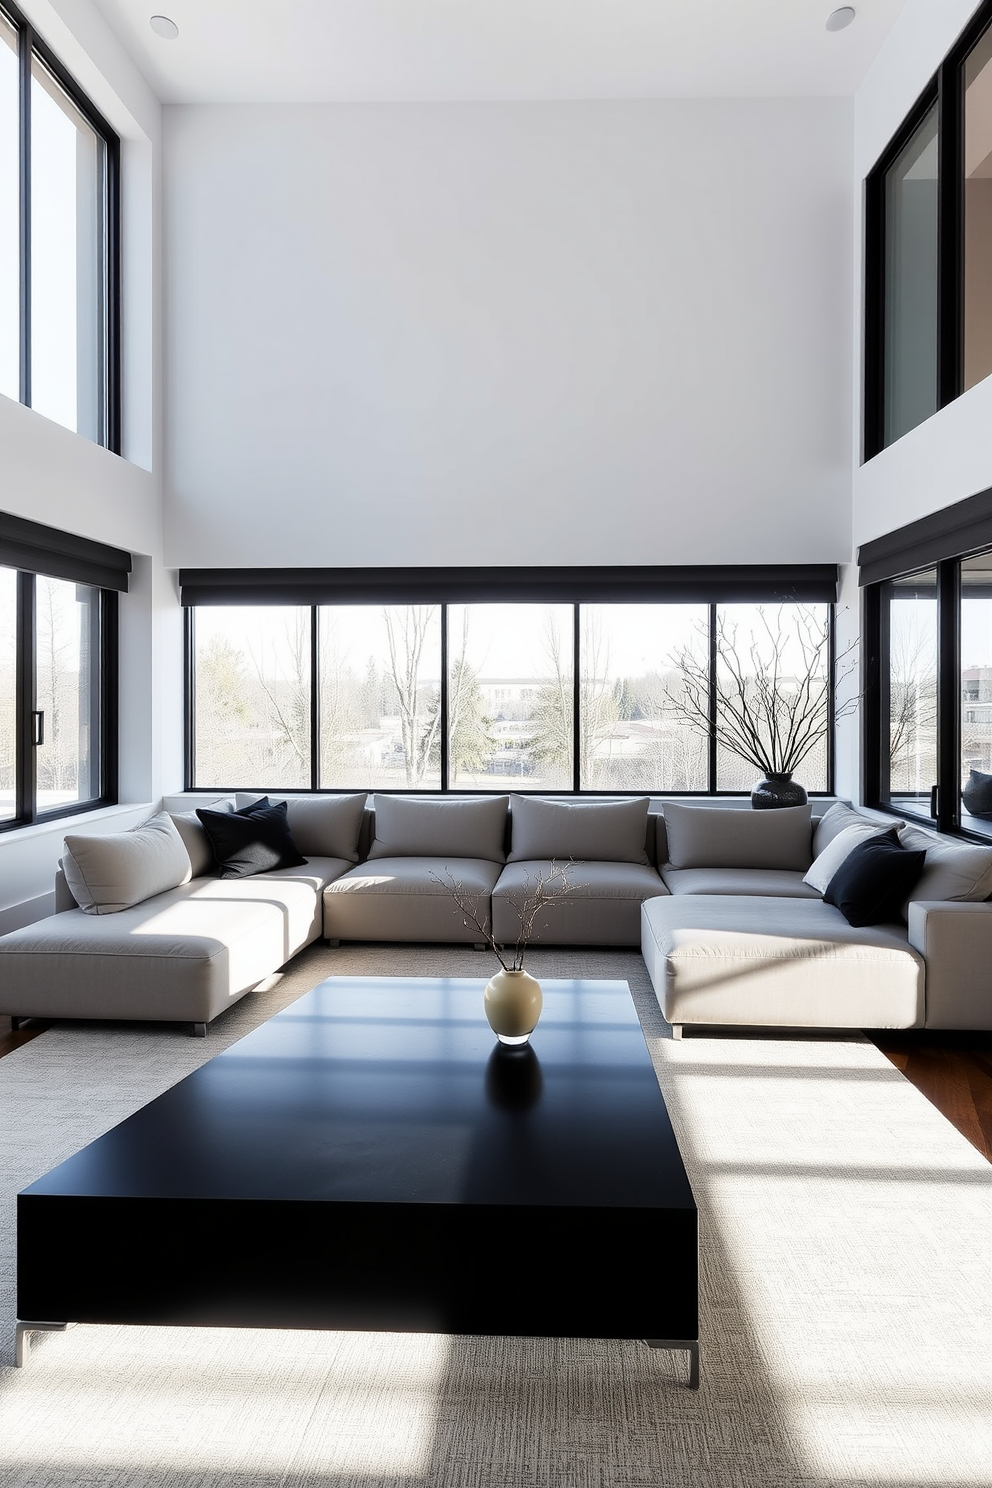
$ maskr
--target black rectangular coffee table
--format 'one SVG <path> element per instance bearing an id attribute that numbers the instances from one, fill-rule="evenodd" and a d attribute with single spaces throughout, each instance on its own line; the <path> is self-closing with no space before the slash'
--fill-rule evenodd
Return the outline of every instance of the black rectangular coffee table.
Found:
<path id="1" fill-rule="evenodd" d="M 483 1015 L 481 979 L 339 978 L 319 986 L 18 1195 L 18 1342 L 34 1327 L 79 1322 L 416 1331 L 464 1334 L 632 1338 L 689 1350 L 694 1384 L 698 1368 L 697 1210 L 627 985 L 616 981 L 545 982 L 543 1015 L 530 1045 L 519 1051 L 499 1047 Z"/>

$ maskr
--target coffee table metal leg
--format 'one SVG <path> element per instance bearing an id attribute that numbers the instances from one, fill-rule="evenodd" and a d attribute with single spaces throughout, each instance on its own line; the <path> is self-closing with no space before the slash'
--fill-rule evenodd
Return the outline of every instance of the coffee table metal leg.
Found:
<path id="1" fill-rule="evenodd" d="M 30 1334 L 40 1332 L 64 1332 L 72 1325 L 64 1322 L 36 1321 L 25 1321 L 17 1320 L 15 1334 L 15 1363 L 17 1368 L 24 1367 L 27 1361 L 30 1343 Z"/>
<path id="2" fill-rule="evenodd" d="M 650 1348 L 672 1351 L 683 1351 L 689 1354 L 689 1374 L 688 1387 L 696 1391 L 699 1387 L 699 1345 L 698 1340 L 680 1340 L 646 1339 L 646 1343 Z"/>

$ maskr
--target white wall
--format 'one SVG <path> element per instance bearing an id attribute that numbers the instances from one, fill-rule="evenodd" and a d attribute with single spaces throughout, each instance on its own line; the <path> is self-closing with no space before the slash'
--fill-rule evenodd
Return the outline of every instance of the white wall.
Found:
<path id="1" fill-rule="evenodd" d="M 178 107 L 165 110 L 167 373 L 165 559 L 171 566 L 682 562 L 845 561 L 850 553 L 852 123 L 850 102 L 782 100 L 483 105 Z"/>
<path id="2" fill-rule="evenodd" d="M 863 543 L 992 486 L 992 377 L 980 383 L 859 468 L 856 437 L 854 450 L 853 535 L 855 544 Z M 978 6 L 975 0 L 909 0 L 855 100 L 855 171 L 859 187 Z M 864 227 L 861 220 L 856 233 L 855 255 L 859 276 Z M 854 340 L 860 369 L 861 311 L 857 311 Z M 853 385 L 860 386 L 860 370 Z"/>
<path id="3" fill-rule="evenodd" d="M 122 139 L 122 281 L 124 458 L 112 454 L 17 403 L 0 395 L 0 510 L 131 551 L 137 556 L 131 591 L 122 601 L 121 698 L 122 802 L 145 803 L 182 784 L 181 621 L 171 577 L 162 570 L 160 369 L 157 363 L 161 324 L 159 277 L 161 107 L 90 0 L 18 0 L 23 11 Z M 64 822 L 0 835 L 0 933 L 50 910 L 55 866 L 67 826 Z M 73 819 L 72 828 L 100 829 L 99 814 Z M 133 812 L 108 813 L 104 828 L 135 820 Z M 172 668 L 153 668 L 153 661 L 176 651 Z"/>

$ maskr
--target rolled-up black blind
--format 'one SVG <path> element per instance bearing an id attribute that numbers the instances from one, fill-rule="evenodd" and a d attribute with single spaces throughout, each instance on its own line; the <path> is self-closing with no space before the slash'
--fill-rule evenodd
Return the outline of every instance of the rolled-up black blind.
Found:
<path id="1" fill-rule="evenodd" d="M 179 572 L 182 605 L 434 604 L 443 602 L 638 603 L 663 602 L 728 603 L 833 602 L 837 599 L 838 571 L 835 564 L 820 565 L 438 568 L 242 569 L 184 569 Z"/>
<path id="2" fill-rule="evenodd" d="M 992 490 L 985 490 L 862 545 L 858 552 L 861 586 L 867 585 L 910 574 L 947 559 L 963 556 L 992 546 Z"/>
<path id="3" fill-rule="evenodd" d="M 133 561 L 129 552 L 55 529 L 0 511 L 0 565 L 126 593 Z"/>

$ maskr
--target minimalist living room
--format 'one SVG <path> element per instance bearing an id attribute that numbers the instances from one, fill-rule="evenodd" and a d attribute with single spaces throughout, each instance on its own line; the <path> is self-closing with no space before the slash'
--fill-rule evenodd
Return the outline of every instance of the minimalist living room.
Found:
<path id="1" fill-rule="evenodd" d="M 634 1488 L 985 1488 L 992 1479 L 992 584 L 992 0 L 695 0 L 470 0 L 247 0 L 0 0 L 0 1423 L 3 1484 Z"/>

